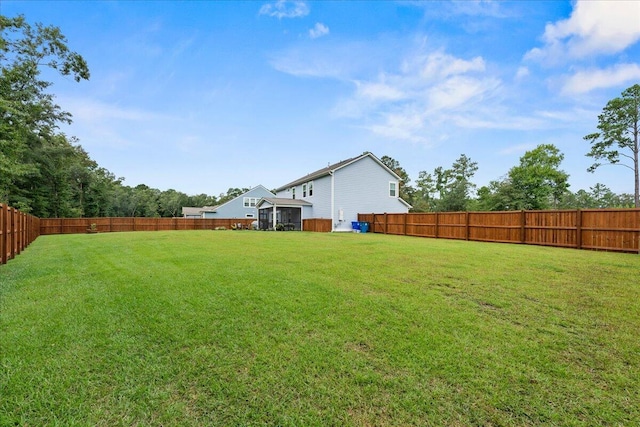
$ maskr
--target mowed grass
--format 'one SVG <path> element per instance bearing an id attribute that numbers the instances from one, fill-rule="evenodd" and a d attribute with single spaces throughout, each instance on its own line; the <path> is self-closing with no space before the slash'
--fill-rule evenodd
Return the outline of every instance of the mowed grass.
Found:
<path id="1" fill-rule="evenodd" d="M 638 425 L 640 418 L 640 257 L 636 255 L 367 234 L 339 234 L 230 231 L 179 231 L 42 236 L 21 255 L 0 269 L 0 425 L 185 426 L 216 425 L 350 426 L 460 425 Z"/>

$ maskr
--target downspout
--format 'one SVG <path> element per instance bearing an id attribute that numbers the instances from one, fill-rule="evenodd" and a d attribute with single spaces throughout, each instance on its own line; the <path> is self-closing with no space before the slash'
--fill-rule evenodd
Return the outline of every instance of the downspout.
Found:
<path id="1" fill-rule="evenodd" d="M 331 177 L 331 215 L 332 231 L 334 231 L 335 227 L 335 216 L 334 209 L 335 199 L 334 201 L 335 196 L 334 189 L 335 189 L 334 182 L 334 175 L 333 171 L 329 171 L 329 173 Z"/>

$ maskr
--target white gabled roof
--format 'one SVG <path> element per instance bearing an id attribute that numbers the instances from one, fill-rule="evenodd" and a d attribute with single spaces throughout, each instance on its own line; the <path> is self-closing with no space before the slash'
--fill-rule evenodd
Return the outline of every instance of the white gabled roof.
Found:
<path id="1" fill-rule="evenodd" d="M 337 170 L 345 167 L 366 157 L 370 157 L 397 179 L 401 179 L 398 175 L 386 166 L 383 162 L 370 152 L 366 152 L 361 155 L 345 160 L 339 162 L 318 170 L 298 179 L 276 189 L 275 191 L 278 192 L 324 176 L 328 175 Z"/>

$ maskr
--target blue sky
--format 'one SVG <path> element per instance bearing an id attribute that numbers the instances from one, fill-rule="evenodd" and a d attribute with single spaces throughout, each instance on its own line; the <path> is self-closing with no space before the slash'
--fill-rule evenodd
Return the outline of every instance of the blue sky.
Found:
<path id="1" fill-rule="evenodd" d="M 581 137 L 597 130 L 597 116 L 609 100 L 640 80 L 640 1 L 618 1 L 343 1 L 139 1 L 105 2 L 0 0 L 0 13 L 9 16 L 24 14 L 29 21 L 58 26 L 67 37 L 70 48 L 83 55 L 90 66 L 91 80 L 79 83 L 47 73 L 59 105 L 74 116 L 74 124 L 61 130 L 78 138 L 93 159 L 132 186 L 143 183 L 163 191 L 172 188 L 185 193 L 219 195 L 231 187 L 265 186 L 272 189 L 329 164 L 367 152 L 394 157 L 415 181 L 420 171 L 449 166 L 463 153 L 479 164 L 474 182 L 480 186 L 505 175 L 526 151 L 546 142 L 557 146 L 566 156 L 561 168 L 570 174 L 571 191 L 586 189 L 600 181 L 616 192 L 633 193 L 633 173 L 622 167 L 605 166 L 593 174 L 587 173 L 589 145 Z"/>

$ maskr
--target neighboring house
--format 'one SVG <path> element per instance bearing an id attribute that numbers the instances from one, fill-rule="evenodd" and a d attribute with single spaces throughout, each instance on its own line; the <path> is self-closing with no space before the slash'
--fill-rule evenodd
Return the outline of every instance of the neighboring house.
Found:
<path id="1" fill-rule="evenodd" d="M 398 196 L 400 177 L 391 170 L 379 159 L 371 153 L 365 153 L 361 155 L 326 167 L 287 184 L 277 189 L 275 197 L 265 197 L 257 204 L 259 215 L 259 229 L 273 229 L 278 223 L 289 229 L 302 230 L 302 219 L 317 218 L 331 219 L 333 231 L 352 231 L 352 221 L 357 221 L 357 213 L 407 213 L 411 206 Z"/>
<path id="2" fill-rule="evenodd" d="M 182 213 L 184 218 L 204 218 L 204 214 L 208 212 L 214 213 L 217 207 L 218 206 L 206 206 L 202 207 L 182 207 Z"/>
<path id="3" fill-rule="evenodd" d="M 266 197 L 272 197 L 275 195 L 260 184 L 259 186 L 253 188 L 241 195 L 218 206 L 206 207 L 182 207 L 183 218 L 221 218 L 228 219 L 251 218 L 257 218 L 257 213 L 256 206 L 259 200 Z"/>

